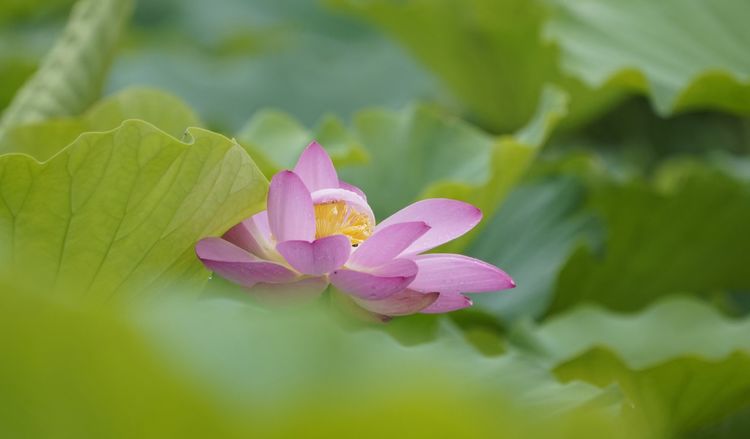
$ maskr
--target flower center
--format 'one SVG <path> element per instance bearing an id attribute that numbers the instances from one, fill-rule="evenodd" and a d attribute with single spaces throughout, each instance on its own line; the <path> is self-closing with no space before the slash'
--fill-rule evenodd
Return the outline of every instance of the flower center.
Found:
<path id="1" fill-rule="evenodd" d="M 316 224 L 316 239 L 337 234 L 342 234 L 348 237 L 353 246 L 357 246 L 371 236 L 373 227 L 372 222 L 368 216 L 352 208 L 342 201 L 332 201 L 314 205 Z"/>

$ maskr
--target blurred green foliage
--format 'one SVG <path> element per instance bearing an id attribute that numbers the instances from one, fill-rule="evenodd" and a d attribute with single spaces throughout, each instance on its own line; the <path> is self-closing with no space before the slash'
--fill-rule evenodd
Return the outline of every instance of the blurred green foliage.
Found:
<path id="1" fill-rule="evenodd" d="M 583 247 L 572 256 L 560 276 L 550 312 L 557 312 L 583 302 L 595 302 L 605 304 L 612 309 L 628 311 L 642 308 L 660 296 L 675 293 L 705 294 L 731 290 L 750 291 L 750 276 L 743 256 L 748 248 L 750 208 L 750 186 L 745 182 L 736 181 L 719 172 L 702 168 L 698 170 L 665 170 L 661 178 L 674 179 L 673 173 L 680 173 L 679 181 L 662 190 L 647 183 L 635 182 L 598 188 L 590 203 L 606 223 L 608 236 L 604 252 L 596 255 Z M 647 214 L 633 215 L 629 212 L 642 212 Z"/>
<path id="2" fill-rule="evenodd" d="M 26 123 L 41 121 L 51 117 L 75 115 L 84 110 L 97 99 L 105 78 L 123 27 L 129 17 L 132 6 L 132 0 L 79 1 L 74 7 L 66 28 L 35 73 L 18 91 L 10 105 L 4 111 L 0 120 L 0 140 L 10 127 Z"/>
<path id="3" fill-rule="evenodd" d="M 571 112 L 567 123 L 578 123 L 594 116 L 620 99 L 623 92 L 614 86 L 593 92 L 577 78 L 564 73 L 559 64 L 558 49 L 545 36 L 545 27 L 551 16 L 550 4 L 537 0 L 437 0 L 381 1 L 329 0 L 332 5 L 366 18 L 389 32 L 406 45 L 422 62 L 433 70 L 468 109 L 477 122 L 493 131 L 506 132 L 520 128 L 531 116 L 544 87 L 552 83 L 564 89 L 571 97 Z"/>
<path id="4" fill-rule="evenodd" d="M 631 92 L 648 92 L 661 115 L 688 109 L 714 108 L 746 115 L 750 104 L 748 72 L 750 68 L 742 54 L 750 39 L 744 20 L 750 13 L 744 0 L 725 0 L 710 2 L 703 0 L 651 2 L 640 0 L 625 3 L 614 0 L 384 0 L 328 0 L 331 4 L 372 21 L 402 41 L 425 65 L 429 66 L 475 115 L 482 124 L 494 130 L 505 131 L 517 128 L 534 112 L 534 104 L 546 83 L 556 83 L 572 96 L 572 109 L 569 121 L 577 125 L 596 116 Z"/>
<path id="5" fill-rule="evenodd" d="M 557 10 L 548 30 L 550 38 L 559 43 L 562 55 L 561 63 L 564 69 L 593 87 L 600 87 L 607 83 L 635 86 L 638 91 L 648 93 L 657 111 L 664 115 L 679 111 L 710 108 L 746 115 L 750 114 L 750 64 L 744 52 L 750 41 L 750 31 L 745 24 L 750 11 L 750 4 L 742 0 L 719 0 L 711 2 L 700 0 L 669 0 L 656 3 L 644 0 L 621 2 L 614 0 L 556 0 Z"/>
<path id="6" fill-rule="evenodd" d="M 643 418 L 644 422 L 663 435 L 673 436 L 722 419 L 727 411 L 744 405 L 750 385 L 750 378 L 746 372 L 750 363 L 748 352 L 750 342 L 745 335 L 750 328 L 750 319 L 735 321 L 728 319 L 706 304 L 692 300 L 671 298 L 659 301 L 641 314 L 629 316 L 618 315 L 596 308 L 583 307 L 560 317 L 552 319 L 531 334 L 554 366 L 556 373 L 565 380 L 580 379 L 604 386 L 616 381 L 633 403 L 633 412 L 629 415 Z"/>
<path id="7" fill-rule="evenodd" d="M 183 298 L 124 308 L 75 304 L 7 287 L 0 299 L 0 338 L 10 359 L 0 365 L 4 393 L 0 403 L 0 432 L 9 437 L 246 437 L 253 434 L 264 437 L 399 436 L 406 432 L 415 437 L 479 437 L 526 434 L 592 437 L 604 430 L 616 437 L 627 437 L 616 415 L 621 400 L 614 389 L 601 390 L 583 383 L 559 384 L 544 369 L 520 358 L 484 359 L 447 328 L 441 343 L 406 350 L 383 332 L 370 329 L 355 333 L 341 329 L 326 314 L 296 312 L 271 314 L 240 303 L 220 300 L 187 301 Z M 30 347 L 26 337 L 37 341 Z"/>
<path id="8" fill-rule="evenodd" d="M 160 0 L 138 2 L 130 39 L 117 61 L 110 77 L 109 89 L 114 90 L 131 85 L 147 85 L 165 89 L 182 97 L 197 110 L 209 125 L 231 132 L 238 130 L 256 111 L 270 107 L 290 113 L 307 125 L 315 123 L 322 114 L 333 112 L 345 118 L 365 106 L 380 105 L 392 108 L 407 104 L 417 96 L 432 97 L 439 93 L 433 78 L 383 35 L 349 17 L 331 13 L 317 1 L 297 0 L 256 1 L 232 0 L 210 3 L 199 0 Z"/>
<path id="9" fill-rule="evenodd" d="M 71 1 L 4 2 L 0 7 L 0 108 L 4 108 L 0 145 L 0 433 L 4 437 L 655 437 L 745 437 L 750 435 L 749 282 L 747 266 L 750 178 L 746 48 L 749 11 L 744 1 L 484 0 L 175 1 L 79 1 L 64 24 Z M 514 291 L 476 295 L 474 308 L 444 316 L 416 315 L 380 325 L 345 318 L 328 297 L 301 309 L 273 310 L 258 307 L 239 289 L 210 276 L 192 254 L 196 239 L 218 235 L 263 207 L 270 174 L 293 165 L 301 149 L 314 138 L 327 147 L 345 179 L 364 188 L 379 219 L 426 195 L 457 198 L 480 205 L 486 217 L 477 230 L 445 248 L 487 260 L 507 270 L 519 284 Z"/>
<path id="10" fill-rule="evenodd" d="M 575 247 L 585 242 L 592 246 L 599 244 L 601 229 L 596 217 L 585 207 L 588 195 L 585 185 L 570 176 L 549 175 L 519 186 L 504 204 L 501 209 L 486 225 L 486 232 L 473 242 L 466 252 L 470 255 L 495 264 L 512 273 L 518 285 L 512 294 L 484 295 L 476 297 L 476 306 L 508 321 L 527 315 L 540 316 L 548 307 L 557 277 Z"/>
<path id="11" fill-rule="evenodd" d="M 304 147 L 308 145 L 311 139 L 315 139 L 324 146 L 336 166 L 341 166 L 367 163 L 369 154 L 349 131 L 342 120 L 334 115 L 323 116 L 315 128 L 310 130 L 288 114 L 277 110 L 264 110 L 256 113 L 253 117 L 238 133 L 237 139 L 258 164 L 268 178 L 282 169 L 289 169 L 293 167 Z"/>

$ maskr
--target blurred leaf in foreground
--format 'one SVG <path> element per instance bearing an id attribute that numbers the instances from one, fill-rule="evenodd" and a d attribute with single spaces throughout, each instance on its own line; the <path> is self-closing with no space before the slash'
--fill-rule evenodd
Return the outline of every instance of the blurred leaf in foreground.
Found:
<path id="1" fill-rule="evenodd" d="M 0 301 L 0 339 L 9 356 L 1 363 L 0 434 L 11 437 L 289 437 L 469 437 L 517 436 L 594 438 L 601 434 L 624 439 L 635 432 L 619 420 L 620 397 L 615 388 L 600 390 L 586 383 L 558 384 L 545 370 L 515 357 L 487 359 L 447 333 L 440 343 L 406 350 L 384 333 L 367 329 L 354 334 L 341 329 L 328 316 L 311 313 L 269 313 L 234 302 L 172 300 L 133 304 L 125 313 L 108 307 L 84 307 L 3 287 Z"/>
<path id="2" fill-rule="evenodd" d="M 547 32 L 561 47 L 563 68 L 595 88 L 610 84 L 621 84 L 639 89 L 649 94 L 658 112 L 663 115 L 696 108 L 718 109 L 744 115 L 750 114 L 750 59 L 747 55 L 747 48 L 750 44 L 750 27 L 746 26 L 750 13 L 750 3 L 744 0 L 665 0 L 661 1 L 635 0 L 624 2 L 616 0 L 556 0 L 558 6 Z"/>
<path id="3" fill-rule="evenodd" d="M 343 331 L 326 315 L 264 315 L 256 310 L 225 301 L 211 301 L 188 307 L 169 307 L 146 312 L 143 327 L 169 362 L 185 370 L 232 414 L 255 413 L 261 420 L 254 426 L 274 431 L 280 428 L 292 438 L 304 431 L 327 432 L 335 437 L 359 429 L 365 437 L 414 436 L 481 437 L 527 433 L 539 437 L 549 437 L 566 428 L 588 438 L 600 428 L 617 435 L 613 428 L 622 428 L 618 419 L 619 397 L 615 388 L 597 392 L 577 382 L 561 386 L 534 365 L 515 357 L 488 359 L 472 349 L 448 328 L 444 328 L 439 342 L 405 349 L 384 333 L 369 328 L 354 333 Z"/>
<path id="4" fill-rule="evenodd" d="M 233 427 L 229 419 L 199 393 L 196 386 L 188 386 L 189 380 L 157 361 L 151 349 L 121 316 L 103 309 L 87 307 L 79 308 L 32 294 L 28 291 L 17 291 L 0 281 L 0 343 L 3 347 L 3 360 L 0 365 L 0 436 L 11 438 L 71 438 L 94 437 L 121 438 L 144 437 L 229 437 Z"/>
<path id="5" fill-rule="evenodd" d="M 10 273 L 17 271 L 29 275 L 17 280 L 31 283 L 37 290 L 95 291 L 103 301 L 118 292 L 131 291 L 135 287 L 170 281 L 179 274 L 183 283 L 193 279 L 205 279 L 209 276 L 194 256 L 193 245 L 199 238 L 220 234 L 259 210 L 265 202 L 267 181 L 241 147 L 223 136 L 197 128 L 188 129 L 189 143 L 183 143 L 142 121 L 128 121 L 113 131 L 85 134 L 43 165 L 25 155 L 7 154 L 0 157 L 0 267 Z"/>
<path id="6" fill-rule="evenodd" d="M 750 404 L 750 338 L 746 337 L 750 329 L 750 319 L 732 320 L 720 314 L 708 304 L 682 298 L 662 300 L 638 315 L 617 315 L 595 307 L 584 307 L 551 319 L 532 333 L 534 341 L 558 376 L 566 380 L 584 380 L 600 386 L 619 384 L 631 402 L 630 416 L 643 421 L 657 437 L 680 435 L 712 424 Z"/>
<path id="7" fill-rule="evenodd" d="M 61 150 L 82 133 L 93 131 L 104 131 L 114 129 L 127 119 L 140 119 L 150 123 L 177 139 L 182 138 L 187 128 L 202 125 L 195 114 L 182 100 L 167 93 L 154 89 L 135 87 L 117 93 L 98 102 L 79 117 L 49 119 L 41 122 L 18 125 L 9 129 L 6 136 L 0 140 L 0 153 L 17 152 L 28 154 L 43 162 Z"/>

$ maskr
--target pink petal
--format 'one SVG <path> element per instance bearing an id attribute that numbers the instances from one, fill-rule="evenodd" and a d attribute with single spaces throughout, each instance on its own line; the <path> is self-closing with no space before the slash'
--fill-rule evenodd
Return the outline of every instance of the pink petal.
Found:
<path id="1" fill-rule="evenodd" d="M 404 222 L 423 221 L 432 228 L 405 250 L 403 254 L 415 254 L 425 251 L 452 240 L 464 234 L 473 228 L 482 218 L 481 210 L 470 204 L 456 200 L 446 199 L 426 199 L 412 204 L 395 213 L 378 225 L 376 232 L 381 229 L 393 224 Z"/>
<path id="2" fill-rule="evenodd" d="M 457 293 L 497 291 L 515 287 L 515 284 L 511 277 L 497 267 L 477 259 L 455 254 L 425 254 L 412 257 L 418 266 L 419 270 L 415 279 L 409 287 L 416 290 L 426 292 Z"/>
<path id="3" fill-rule="evenodd" d="M 355 193 L 361 197 L 366 201 L 367 199 L 366 194 L 358 187 L 348 183 L 341 180 L 339 180 L 339 188 L 344 189 Z"/>
<path id="4" fill-rule="evenodd" d="M 315 234 L 316 226 L 313 205 L 310 193 L 300 178 L 291 171 L 281 171 L 272 178 L 269 190 L 267 206 L 268 218 L 270 229 L 277 242 L 292 240 L 298 240 L 313 241 Z"/>
<path id="5" fill-rule="evenodd" d="M 332 272 L 329 276 L 330 280 L 339 290 L 364 299 L 373 300 L 383 299 L 404 290 L 413 280 L 417 274 L 417 264 L 407 259 L 397 259 L 385 265 L 366 271 L 360 271 L 344 268 Z"/>
<path id="6" fill-rule="evenodd" d="M 268 251 L 273 248 L 270 241 L 270 231 L 268 227 L 267 211 L 263 211 L 245 220 L 232 228 L 223 235 L 223 239 L 259 257 L 268 259 Z"/>
<path id="7" fill-rule="evenodd" d="M 384 299 L 378 300 L 367 300 L 355 297 L 352 298 L 357 304 L 368 311 L 387 316 L 396 316 L 413 314 L 422 310 L 434 303 L 438 299 L 439 293 L 423 293 L 408 289 L 406 289 Z"/>
<path id="8" fill-rule="evenodd" d="M 269 248 L 271 248 L 270 244 L 272 241 L 272 235 L 270 229 L 268 218 L 268 213 L 266 209 L 252 216 L 251 219 L 259 234 L 265 242 L 269 243 Z M 255 233 L 255 231 L 252 232 Z"/>
<path id="9" fill-rule="evenodd" d="M 392 317 L 368 311 L 355 302 L 352 296 L 346 293 L 333 289 L 330 293 L 330 303 L 337 308 L 342 311 L 347 315 L 351 316 L 366 322 L 379 323 L 383 323 L 389 321 Z"/>
<path id="10" fill-rule="evenodd" d="M 453 311 L 469 307 L 472 305 L 472 301 L 467 297 L 460 294 L 445 294 L 441 293 L 436 301 L 419 312 L 426 314 L 442 313 Z"/>
<path id="11" fill-rule="evenodd" d="M 277 244 L 276 249 L 286 260 L 291 266 L 302 273 L 312 275 L 321 275 L 326 274 L 344 265 L 349 257 L 351 250 L 351 245 L 349 239 L 343 235 L 331 235 L 311 242 L 299 240 L 285 241 Z"/>
<path id="12" fill-rule="evenodd" d="M 352 254 L 349 260 L 349 266 L 356 267 L 376 267 L 391 261 L 399 255 L 410 245 L 417 239 L 426 233 L 430 228 L 426 223 L 418 222 L 407 222 L 394 224 L 383 228 L 361 244 Z"/>
<path id="13" fill-rule="evenodd" d="M 311 194 L 313 203 L 318 204 L 334 201 L 343 201 L 360 212 L 368 215 L 373 224 L 375 224 L 375 217 L 369 205 L 365 199 L 357 194 L 351 191 L 339 188 L 333 189 L 324 189 L 316 191 Z"/>
<path id="14" fill-rule="evenodd" d="M 327 279 L 320 277 L 308 278 L 296 282 L 276 284 L 270 283 L 259 283 L 248 290 L 248 293 L 259 301 L 265 304 L 275 306 L 285 306 L 308 303 L 318 297 L 327 288 L 328 284 Z"/>
<path id="15" fill-rule="evenodd" d="M 311 142 L 302 153 L 294 169 L 294 171 L 302 180 L 310 192 L 326 188 L 339 188 L 339 182 L 337 174 L 333 164 L 329 156 L 322 146 L 315 142 Z"/>
<path id="16" fill-rule="evenodd" d="M 295 279 L 297 275 L 292 271 L 280 264 L 258 258 L 233 244 L 220 238 L 204 238 L 196 244 L 196 253 L 206 267 L 224 277 L 244 286 L 249 287 L 259 282 L 269 282 L 273 283 L 286 282 Z"/>

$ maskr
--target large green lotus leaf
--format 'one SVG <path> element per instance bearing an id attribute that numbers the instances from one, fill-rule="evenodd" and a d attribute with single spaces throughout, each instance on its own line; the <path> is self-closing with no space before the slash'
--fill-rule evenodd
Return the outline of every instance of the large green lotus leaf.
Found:
<path id="1" fill-rule="evenodd" d="M 548 33 L 561 47 L 563 67 L 593 87 L 599 87 L 609 83 L 621 83 L 643 90 L 649 94 L 657 110 L 662 114 L 697 108 L 719 109 L 745 115 L 750 113 L 750 62 L 745 54 L 750 41 L 750 30 L 746 24 L 750 11 L 750 3 L 743 0 L 670 0 L 660 1 L 636 0 L 624 2 L 616 0 L 557 0 L 558 8 L 549 26 Z"/>
<path id="2" fill-rule="evenodd" d="M 601 217 L 606 227 L 607 238 L 602 252 L 593 252 L 585 247 L 580 248 L 567 263 L 560 276 L 549 313 L 555 313 L 583 302 L 598 303 L 612 309 L 627 311 L 640 309 L 662 295 L 680 292 L 703 294 L 729 290 L 747 291 L 750 287 L 750 277 L 745 258 L 750 241 L 750 191 L 747 184 L 694 162 L 692 166 L 666 166 L 653 184 L 638 182 L 605 185 L 592 196 L 591 206 Z"/>
<path id="3" fill-rule="evenodd" d="M 206 278 L 208 274 L 194 256 L 193 245 L 200 238 L 218 234 L 264 207 L 267 181 L 241 147 L 223 136 L 196 128 L 188 129 L 188 143 L 181 142 L 145 122 L 132 120 L 111 131 L 84 134 L 47 162 L 40 163 L 25 155 L 8 153 L 0 158 L 0 266 L 43 291 L 96 291 L 100 300 L 121 293 L 130 293 L 139 286 L 167 283 L 179 274 L 186 280 Z"/>
<path id="4" fill-rule="evenodd" d="M 165 92 L 154 89 L 139 87 L 134 87 L 119 92 L 96 103 L 80 116 L 73 118 L 55 118 L 36 123 L 24 124 L 12 127 L 6 132 L 6 136 L 0 140 L 0 153 L 19 152 L 30 155 L 40 161 L 44 161 L 62 149 L 82 133 L 93 131 L 103 131 L 114 129 L 127 119 L 141 119 L 154 125 L 174 137 L 181 138 L 188 127 L 198 126 L 202 125 L 196 114 L 182 100 Z"/>
<path id="5" fill-rule="evenodd" d="M 252 156 L 268 178 L 280 170 L 293 168 L 302 151 L 311 141 L 316 140 L 327 150 L 336 166 L 366 163 L 368 156 L 366 150 L 356 141 L 341 120 L 332 115 L 326 116 L 320 121 L 314 130 L 308 130 L 298 121 L 286 113 L 275 110 L 262 110 L 255 114 L 251 120 L 242 128 L 237 136 L 238 140 Z"/>
<path id="6" fill-rule="evenodd" d="M 545 322 L 526 342 L 533 340 L 534 346 L 544 352 L 545 358 L 563 380 L 581 379 L 602 386 L 618 383 L 632 403 L 632 416 L 643 420 L 655 432 L 665 433 L 670 437 L 709 425 L 750 404 L 750 338 L 746 337 L 750 329 L 750 319 L 734 320 L 722 315 L 710 305 L 688 298 L 673 298 L 660 301 L 638 315 L 614 314 L 597 307 L 583 307 Z"/>
<path id="7" fill-rule="evenodd" d="M 582 183 L 572 177 L 550 177 L 520 185 L 513 191 L 503 205 L 487 223 L 484 229 L 466 250 L 467 254 L 500 266 L 513 277 L 517 285 L 515 289 L 497 294 L 480 294 L 472 296 L 476 308 L 486 311 L 508 322 L 524 315 L 540 316 L 548 307 L 558 274 L 577 245 L 583 241 L 590 242 L 598 230 L 595 218 L 584 209 L 589 193 Z"/>
<path id="8" fill-rule="evenodd" d="M 367 19 L 391 34 L 407 47 L 420 61 L 437 74 L 443 82 L 478 119 L 479 124 L 495 132 L 510 132 L 521 128 L 533 115 L 546 83 L 554 83 L 565 89 L 572 97 L 571 122 L 589 118 L 618 98 L 618 93 L 612 89 L 600 90 L 595 94 L 576 79 L 565 77 L 559 72 L 557 50 L 544 38 L 543 28 L 549 14 L 548 8 L 543 2 L 534 0 L 437 0 L 379 1 L 329 0 L 332 5 Z"/>
<path id="9" fill-rule="evenodd" d="M 5 110 L 0 121 L 0 139 L 4 136 L 6 131 L 14 125 L 41 121 L 53 117 L 61 117 L 79 114 L 97 99 L 113 56 L 114 51 L 125 23 L 129 17 L 133 4 L 132 0 L 80 0 L 74 7 L 67 25 L 61 36 L 42 62 L 38 70 L 17 93 L 11 103 Z"/>

